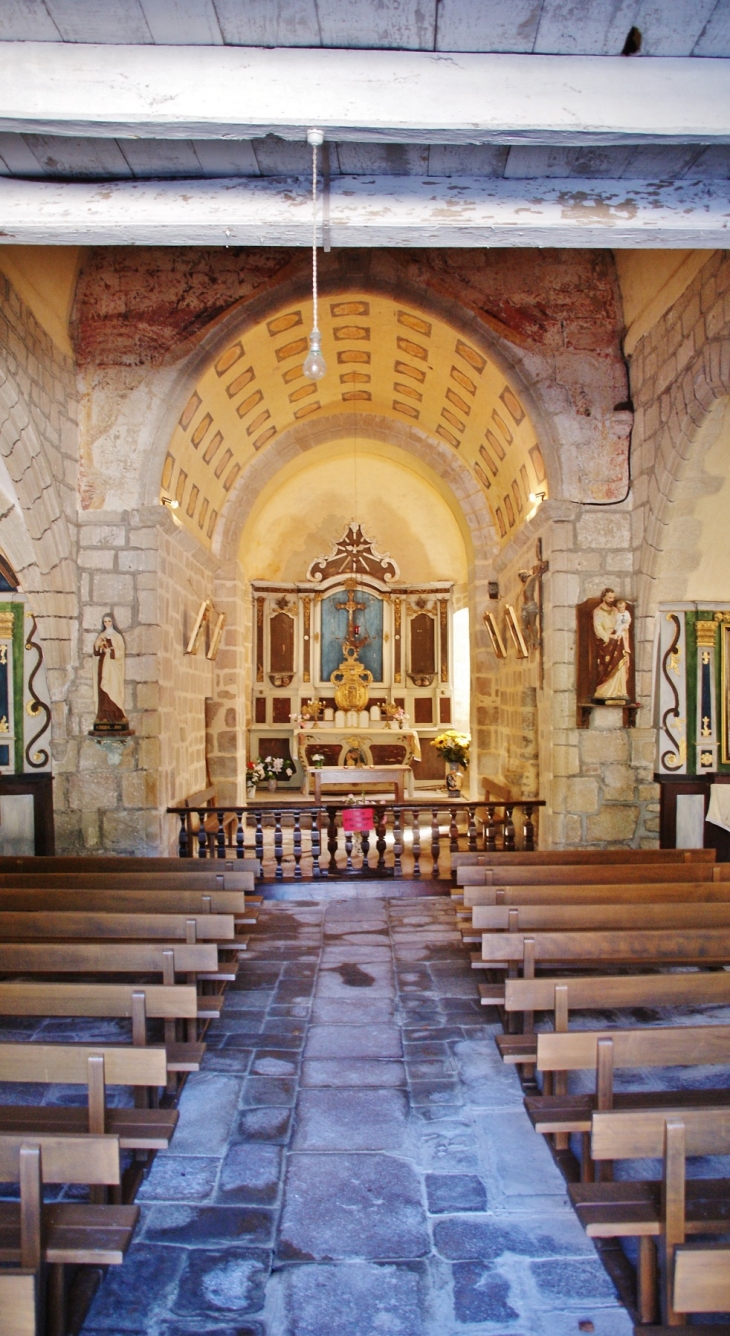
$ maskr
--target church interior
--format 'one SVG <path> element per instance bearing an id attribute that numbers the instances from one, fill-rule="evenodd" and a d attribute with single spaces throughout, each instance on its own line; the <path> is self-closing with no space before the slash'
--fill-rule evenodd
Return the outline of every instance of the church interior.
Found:
<path id="1" fill-rule="evenodd" d="M 3 0 L 0 6 L 0 771 L 0 1330 L 6 1336 L 612 1336 L 730 1331 L 730 260 L 730 4 L 725 0 L 514 0 L 108 0 Z"/>

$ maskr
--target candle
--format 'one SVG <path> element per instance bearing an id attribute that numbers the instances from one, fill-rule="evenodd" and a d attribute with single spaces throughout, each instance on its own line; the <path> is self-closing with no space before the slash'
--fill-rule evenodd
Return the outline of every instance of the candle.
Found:
<path id="1" fill-rule="evenodd" d="M 346 725 L 346 716 L 345 712 L 341 710 L 337 710 L 335 714 L 335 721 L 336 727 L 340 728 L 344 728 Z"/>
<path id="2" fill-rule="evenodd" d="M 381 713 L 379 705 L 374 705 L 370 707 L 370 717 L 371 721 L 375 722 L 379 722 L 381 719 Z"/>
<path id="3" fill-rule="evenodd" d="M 370 716 L 367 709 L 360 712 L 359 717 L 359 726 L 362 728 L 368 728 L 370 721 Z"/>
<path id="4" fill-rule="evenodd" d="M 324 711 L 324 720 L 328 722 L 334 722 L 334 710 L 330 707 L 326 707 Z"/>

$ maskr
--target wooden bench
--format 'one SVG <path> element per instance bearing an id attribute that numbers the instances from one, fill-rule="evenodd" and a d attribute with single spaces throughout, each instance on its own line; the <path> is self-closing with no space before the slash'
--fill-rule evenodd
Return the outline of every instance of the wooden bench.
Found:
<path id="1" fill-rule="evenodd" d="M 611 849 L 574 849 L 539 851 L 460 852 L 452 854 L 452 868 L 466 867 L 563 866 L 577 865 L 637 864 L 712 863 L 716 862 L 716 851 L 712 849 Z M 0 858 L 0 871 L 4 861 Z"/>
<path id="2" fill-rule="evenodd" d="M 701 928 L 730 927 L 730 900 L 718 902 L 634 902 L 591 904 L 560 904 L 475 906 L 472 911 L 472 933 L 515 931 L 528 932 L 645 929 L 697 927 Z M 0 936 L 4 916 L 0 913 Z"/>
<path id="3" fill-rule="evenodd" d="M 0 1047 L 0 1081 L 15 1084 L 86 1085 L 88 1089 L 88 1107 L 61 1105 L 30 1106 L 23 1104 L 0 1105 L 0 1133 L 5 1134 L 60 1135 L 72 1133 L 112 1134 L 124 1150 L 148 1151 L 168 1148 L 178 1119 L 177 1111 L 170 1108 L 106 1107 L 106 1085 L 119 1085 L 142 1091 L 165 1089 L 167 1084 L 167 1061 L 164 1047 L 140 1047 L 117 1045 L 2 1043 Z"/>
<path id="4" fill-rule="evenodd" d="M 109 890 L 143 890 L 151 893 L 155 891 L 196 890 L 204 893 L 222 890 L 254 891 L 254 874 L 248 871 L 216 872 L 202 864 L 191 873 L 164 872 L 151 876 L 145 872 L 127 872 L 116 871 L 111 873 L 91 872 L 6 872 L 0 874 L 0 888 L 8 889 Z"/>
<path id="5" fill-rule="evenodd" d="M 689 1246 L 675 1249 L 673 1305 L 676 1312 L 687 1313 L 730 1313 L 730 1248 Z M 707 1333 L 730 1333 L 730 1323 L 704 1325 L 700 1328 L 684 1328 L 685 1332 L 692 1330 L 703 1336 Z M 678 1328 L 672 1325 L 668 1330 L 676 1335 Z"/>
<path id="6" fill-rule="evenodd" d="M 162 873 L 196 874 L 202 869 L 222 873 L 226 871 L 247 871 L 257 874 L 259 861 L 254 857 L 240 859 L 234 856 L 221 860 L 216 858 L 212 865 L 207 859 L 154 856 L 128 856 L 127 855 L 57 855 L 47 856 L 25 855 L 0 855 L 0 873 L 11 872 L 41 873 L 82 871 L 107 873 L 122 872 L 143 872 L 152 876 Z"/>
<path id="7" fill-rule="evenodd" d="M 192 914 L 233 914 L 236 924 L 251 923 L 257 921 L 248 908 L 244 892 L 223 890 L 206 891 L 186 890 L 173 891 L 121 890 L 90 891 L 64 890 L 0 890 L 0 912 L 30 911 L 123 913 L 136 912 Z"/>
<path id="8" fill-rule="evenodd" d="M 4 1336 L 40 1336 L 39 1291 L 39 1272 L 32 1268 L 8 1268 L 0 1271 L 0 1318 Z"/>
<path id="9" fill-rule="evenodd" d="M 66 1333 L 64 1267 L 120 1265 L 129 1247 L 139 1215 L 139 1208 L 132 1205 L 113 1205 L 77 1202 L 43 1203 L 43 1185 L 89 1186 L 102 1189 L 119 1187 L 121 1177 L 119 1138 L 110 1135 L 46 1136 L 6 1135 L 0 1135 L 0 1181 L 20 1184 L 20 1201 L 0 1202 L 0 1261 L 15 1266 L 29 1261 L 42 1282 L 44 1267 L 48 1267 L 49 1336 L 62 1336 Z"/>
<path id="10" fill-rule="evenodd" d="M 563 886 L 600 884 L 605 885 L 627 883 L 627 865 L 601 865 L 501 866 L 492 868 L 464 867 L 457 869 L 457 883 L 462 886 L 485 886 L 556 885 Z M 634 884 L 670 881 L 675 882 L 727 881 L 730 876 L 730 865 L 702 863 L 668 865 L 650 864 L 631 867 L 631 880 Z"/>
<path id="11" fill-rule="evenodd" d="M 208 914 L 188 915 L 176 913 L 155 913 L 131 911 L 127 913 L 35 910 L 9 912 L 0 910 L 0 940 L 99 939 L 132 939 L 194 942 L 207 941 L 232 945 L 243 951 L 248 938 L 235 937 L 233 914 Z"/>
<path id="12" fill-rule="evenodd" d="M 523 931 L 487 933 L 482 936 L 481 964 L 490 968 L 506 968 L 521 964 L 525 978 L 532 976 L 536 964 L 576 966 L 593 966 L 606 963 L 644 965 L 722 965 L 730 961 L 730 929 L 719 928 L 691 929 L 683 930 L 666 929 L 625 931 L 549 931 L 529 933 Z"/>
<path id="13" fill-rule="evenodd" d="M 217 947 L 211 943 L 188 944 L 184 943 L 69 943 L 28 942 L 22 943 L 0 943 L 0 974 L 74 974 L 78 975 L 101 974 L 129 974 L 139 979 L 147 975 L 161 974 L 163 983 L 174 984 L 177 974 L 185 974 L 201 980 L 228 982 L 237 978 L 237 963 L 219 964 Z"/>
<path id="14" fill-rule="evenodd" d="M 207 1046 L 198 1040 L 198 1025 L 220 1017 L 220 998 L 216 995 L 199 995 L 195 987 L 188 985 L 136 985 L 100 983 L 0 982 L 0 1016 L 107 1018 L 123 1018 L 132 1020 L 132 1044 L 143 1047 L 148 1041 L 147 1020 L 161 1019 L 164 1023 L 168 1073 L 198 1071 Z M 177 1023 L 188 1024 L 188 1042 L 179 1042 L 176 1032 Z"/>
<path id="15" fill-rule="evenodd" d="M 532 1028 L 534 1012 L 553 1012 L 554 1029 L 559 1032 L 567 1031 L 570 1012 L 576 1010 L 600 1010 L 645 1007 L 717 1006 L 730 1004 L 730 972 L 722 970 L 685 973 L 658 973 L 634 975 L 589 975 L 569 977 L 547 977 L 505 980 L 502 1001 L 507 1017 L 521 1012 L 526 1019 L 524 1033 L 497 1036 L 496 1041 L 504 1062 L 533 1064 L 537 1059 L 537 1037 Z M 486 986 L 483 1005 L 496 1005 Z"/>
<path id="16" fill-rule="evenodd" d="M 682 1026 L 540 1033 L 537 1037 L 537 1069 L 552 1075 L 557 1093 L 525 1097 L 525 1108 L 536 1130 L 543 1134 L 583 1134 L 582 1177 L 587 1180 L 593 1175 L 587 1138 L 594 1112 L 615 1108 L 633 1112 L 643 1109 L 665 1110 L 709 1106 L 730 1106 L 730 1090 L 634 1091 L 614 1093 L 614 1073 L 616 1069 L 709 1065 L 730 1066 L 730 1025 Z M 566 1072 L 595 1070 L 596 1081 L 594 1094 L 566 1094 Z"/>
<path id="17" fill-rule="evenodd" d="M 730 900 L 730 885 L 725 882 L 668 882 L 611 884 L 599 883 L 576 886 L 554 885 L 464 887 L 464 914 L 478 905 L 578 904 L 623 903 L 670 901 L 688 902 L 692 901 L 725 902 Z"/>

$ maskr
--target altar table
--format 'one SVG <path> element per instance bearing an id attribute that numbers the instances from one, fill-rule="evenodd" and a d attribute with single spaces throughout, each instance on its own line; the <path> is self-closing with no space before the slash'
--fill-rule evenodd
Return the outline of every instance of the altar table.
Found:
<path id="1" fill-rule="evenodd" d="M 395 802 L 403 803 L 406 779 L 410 772 L 410 766 L 364 766 L 360 767 L 328 766 L 319 768 L 308 767 L 306 772 L 307 776 L 307 791 L 312 778 L 314 782 L 314 795 L 316 804 L 321 804 L 322 799 L 321 790 L 323 783 L 332 786 L 343 786 L 351 790 L 360 787 L 386 783 L 393 784 L 395 791 Z"/>

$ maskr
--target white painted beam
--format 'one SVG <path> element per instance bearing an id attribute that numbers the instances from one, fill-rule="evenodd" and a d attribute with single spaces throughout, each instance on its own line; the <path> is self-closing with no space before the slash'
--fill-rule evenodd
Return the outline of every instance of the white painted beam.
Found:
<path id="1" fill-rule="evenodd" d="M 97 46 L 61 43 L 4 43 L 0 95 L 0 130 L 79 136 L 190 138 L 250 138 L 270 133 L 301 140 L 309 126 L 320 126 L 331 139 L 431 143 L 511 143 L 578 144 L 664 142 L 730 142 L 730 82 L 728 62 L 719 59 L 598 57 L 416 52 L 163 46 Z"/>
<path id="2" fill-rule="evenodd" d="M 469 178 L 342 177 L 332 180 L 329 206 L 331 247 L 467 247 L 526 246 L 638 248 L 726 248 L 730 242 L 730 181 L 684 181 L 670 185 L 633 181 L 575 180 L 510 181 Z M 307 181 L 274 179 L 108 182 L 93 185 L 19 181 L 7 178 L 0 180 L 0 243 L 85 245 L 94 244 L 145 245 L 308 246 L 311 242 L 311 200 Z"/>

